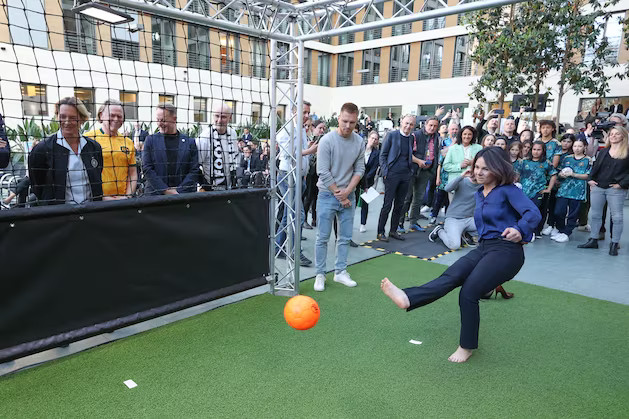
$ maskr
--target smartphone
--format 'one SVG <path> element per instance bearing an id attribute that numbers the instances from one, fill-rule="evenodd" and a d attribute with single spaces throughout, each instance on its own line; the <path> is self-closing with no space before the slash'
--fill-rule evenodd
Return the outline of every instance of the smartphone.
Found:
<path id="1" fill-rule="evenodd" d="M 495 109 L 494 112 L 495 114 L 500 115 L 504 115 L 504 109 Z"/>

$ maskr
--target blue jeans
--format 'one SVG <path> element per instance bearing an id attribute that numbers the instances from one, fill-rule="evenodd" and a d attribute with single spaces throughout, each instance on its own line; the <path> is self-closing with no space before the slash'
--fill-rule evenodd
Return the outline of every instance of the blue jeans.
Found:
<path id="1" fill-rule="evenodd" d="M 559 232 L 570 236 L 577 225 L 577 221 L 582 201 L 563 197 L 557 197 L 555 208 L 555 213 L 556 225 Z"/>
<path id="2" fill-rule="evenodd" d="M 320 191 L 318 195 L 317 204 L 317 235 L 315 247 L 315 265 L 317 274 L 325 274 L 328 244 L 331 233 L 332 227 L 335 217 L 338 217 L 339 225 L 339 231 L 337 240 L 335 268 L 335 272 L 339 273 L 347 268 L 347 259 L 349 247 L 349 243 L 352 237 L 355 206 L 355 196 L 352 192 L 348 197 L 351 203 L 350 208 L 344 208 L 333 194 L 329 191 Z"/>
<path id="3" fill-rule="evenodd" d="M 286 240 L 287 235 L 285 228 L 287 223 L 288 209 L 285 204 L 283 214 L 278 231 L 280 231 L 276 238 L 276 245 L 278 249 L 283 245 Z M 278 173 L 278 180 L 282 180 L 278 184 L 278 188 L 282 196 L 285 196 L 288 190 L 288 178 L 285 178 L 287 172 L 279 170 Z M 305 215 L 303 205 L 301 207 L 301 218 L 300 227 L 302 227 L 305 219 Z M 302 192 L 305 188 L 305 183 L 302 177 Z M 295 199 L 301 201 L 301 196 L 295 196 Z"/>

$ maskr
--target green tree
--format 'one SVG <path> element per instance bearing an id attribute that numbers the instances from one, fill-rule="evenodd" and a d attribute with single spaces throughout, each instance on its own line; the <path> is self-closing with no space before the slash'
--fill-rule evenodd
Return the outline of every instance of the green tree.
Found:
<path id="1" fill-rule="evenodd" d="M 548 6 L 548 10 L 555 22 L 554 28 L 556 51 L 554 69 L 560 72 L 557 99 L 557 117 L 559 118 L 564 95 L 571 90 L 578 94 L 585 92 L 603 97 L 609 92 L 609 80 L 615 76 L 605 72 L 606 68 L 619 65 L 614 59 L 610 59 L 610 46 L 604 34 L 606 20 L 612 18 L 604 9 L 615 4 L 619 0 L 597 1 L 593 2 L 585 0 L 547 0 L 543 2 Z"/>
<path id="2" fill-rule="evenodd" d="M 465 19 L 465 23 L 469 25 L 471 43 L 475 46 L 471 56 L 471 61 L 482 67 L 483 71 L 481 77 L 472 86 L 470 97 L 481 102 L 487 101 L 487 93 L 491 92 L 497 94 L 497 100 L 500 107 L 504 104 L 504 100 L 507 95 L 513 93 L 518 93 L 527 84 L 523 74 L 525 62 L 523 58 L 528 56 L 524 50 L 521 40 L 521 26 L 517 24 L 517 14 L 522 5 L 518 4 L 474 12 L 469 14 Z"/>

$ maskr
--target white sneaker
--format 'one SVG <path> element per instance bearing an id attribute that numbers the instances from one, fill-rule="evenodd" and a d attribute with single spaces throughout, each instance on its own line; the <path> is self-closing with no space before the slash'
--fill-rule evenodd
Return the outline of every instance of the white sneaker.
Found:
<path id="1" fill-rule="evenodd" d="M 366 232 L 367 230 L 365 225 L 360 225 L 359 231 L 362 233 Z"/>
<path id="2" fill-rule="evenodd" d="M 314 289 L 316 291 L 324 291 L 325 287 L 325 282 L 326 278 L 324 274 L 317 274 L 315 278 Z"/>
<path id="3" fill-rule="evenodd" d="M 420 213 L 426 213 L 431 211 L 431 208 L 428 206 L 423 206 L 422 208 L 421 206 Z"/>
<path id="4" fill-rule="evenodd" d="M 349 274 L 346 270 L 334 275 L 334 281 L 340 283 L 349 287 L 354 287 L 358 284 L 356 282 L 352 280 Z"/>
<path id="5" fill-rule="evenodd" d="M 550 237 L 555 241 L 561 243 L 568 242 L 570 237 L 563 233 L 558 233 L 557 235 Z"/>
<path id="6" fill-rule="evenodd" d="M 542 235 L 550 235 L 553 229 L 554 228 L 550 226 L 546 226 L 542 231 Z"/>
<path id="7" fill-rule="evenodd" d="M 536 239 L 536 238 L 535 234 L 533 234 L 531 239 L 530 242 L 531 243 L 533 243 Z"/>
<path id="8" fill-rule="evenodd" d="M 561 233 L 559 231 L 557 228 L 553 227 L 551 233 L 550 232 L 551 237 Z"/>

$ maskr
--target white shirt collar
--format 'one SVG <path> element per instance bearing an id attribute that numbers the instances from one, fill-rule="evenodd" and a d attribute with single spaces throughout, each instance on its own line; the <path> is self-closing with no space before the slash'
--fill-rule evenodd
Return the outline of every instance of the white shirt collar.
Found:
<path id="1" fill-rule="evenodd" d="M 61 130 L 60 129 L 57 133 L 57 138 L 56 143 L 73 152 L 73 150 L 67 141 L 63 136 L 61 132 Z M 79 136 L 79 141 L 78 154 L 80 154 L 82 150 L 87 143 L 87 141 L 83 136 Z"/>

